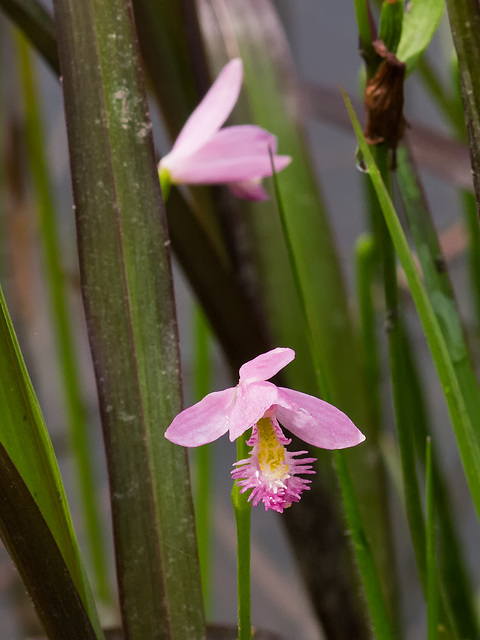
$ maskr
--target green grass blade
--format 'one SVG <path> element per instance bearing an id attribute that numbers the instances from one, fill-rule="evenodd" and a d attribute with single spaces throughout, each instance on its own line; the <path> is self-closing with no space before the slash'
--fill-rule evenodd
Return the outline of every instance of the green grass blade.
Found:
<path id="1" fill-rule="evenodd" d="M 86 528 L 88 545 L 94 573 L 96 591 L 103 600 L 111 600 L 108 578 L 107 559 L 102 538 L 100 509 L 98 503 L 98 493 L 95 480 L 96 472 L 93 466 L 93 448 L 89 440 L 86 410 L 80 387 L 79 368 L 74 346 L 73 330 L 67 300 L 67 289 L 62 269 L 60 253 L 60 240 L 58 236 L 56 214 L 46 162 L 44 157 L 46 145 L 43 139 L 41 118 L 38 107 L 39 103 L 29 50 L 23 36 L 18 35 L 17 42 L 25 108 L 27 145 L 38 204 L 40 229 L 43 246 L 43 254 L 48 279 L 51 313 L 65 401 L 71 441 L 77 467 L 80 500 L 83 507 L 83 515 Z"/>
<path id="2" fill-rule="evenodd" d="M 150 124 L 130 2 L 119 0 L 106 3 L 95 0 L 55 0 L 55 12 L 68 132 L 84 302 L 96 375 L 109 471 L 118 578 L 125 635 L 132 640 L 151 638 L 185 640 L 205 637 L 202 596 L 186 452 L 164 439 L 165 429 L 182 407 L 179 353 L 167 234 L 154 155 Z"/>
<path id="3" fill-rule="evenodd" d="M 90 620 L 63 556 L 32 495 L 2 444 L 0 444 L 0 535 L 15 564 L 32 600 L 49 640 L 97 640 L 98 637 Z"/>
<path id="4" fill-rule="evenodd" d="M 446 345 L 439 325 L 415 264 L 399 220 L 364 137 L 359 123 L 347 97 L 345 96 L 347 106 L 362 153 L 366 163 L 397 253 L 406 276 L 413 299 L 417 308 L 443 390 L 454 429 L 465 472 L 477 512 L 480 517 L 480 452 L 477 435 L 472 426 Z"/>
<path id="5" fill-rule="evenodd" d="M 2 417 L 0 424 L 0 442 L 32 495 L 53 537 L 61 552 L 72 579 L 100 639 L 101 635 L 95 609 L 83 567 L 64 490 L 57 463 L 36 397 L 28 375 L 1 290 L 0 291 L 0 413 Z M 35 546 L 35 530 L 28 542 Z"/>

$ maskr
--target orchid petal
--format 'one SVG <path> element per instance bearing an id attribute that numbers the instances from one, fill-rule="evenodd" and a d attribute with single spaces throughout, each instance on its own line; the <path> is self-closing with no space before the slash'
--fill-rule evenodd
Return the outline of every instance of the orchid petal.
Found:
<path id="1" fill-rule="evenodd" d="M 264 178 L 272 175 L 272 163 L 269 155 L 261 156 L 251 156 L 215 158 L 205 162 L 201 157 L 201 151 L 195 157 L 186 159 L 178 168 L 169 167 L 172 183 L 183 184 L 218 184 L 242 182 Z M 276 174 L 291 163 L 291 158 L 287 156 L 275 156 L 273 160 Z"/>
<path id="2" fill-rule="evenodd" d="M 237 58 L 232 60 L 224 67 L 211 87 L 198 106 L 190 116 L 180 133 L 172 149 L 172 155 L 179 155 L 184 156 L 193 154 L 216 134 L 229 116 L 238 98 L 243 80 L 243 65 L 241 60 Z"/>
<path id="3" fill-rule="evenodd" d="M 278 392 L 278 388 L 271 383 L 263 381 L 249 383 L 246 385 L 240 384 L 237 388 L 237 392 L 235 401 L 235 405 L 229 417 L 229 434 L 230 442 L 241 436 L 244 432 L 255 425 L 264 415 L 269 408 L 277 403 Z"/>
<path id="4" fill-rule="evenodd" d="M 357 445 L 366 438 L 345 414 L 330 404 L 315 397 L 296 391 L 284 388 L 279 388 L 279 395 L 276 414 L 278 421 L 287 429 L 304 441 L 314 446 L 326 449 L 340 449 Z"/>
<path id="5" fill-rule="evenodd" d="M 187 447 L 196 447 L 213 441 L 225 434 L 229 428 L 229 416 L 234 405 L 236 388 L 230 388 L 225 390 L 209 394 L 199 402 L 178 414 L 166 431 L 164 436 L 172 442 Z"/>
<path id="6" fill-rule="evenodd" d="M 172 155 L 164 159 L 161 164 L 169 169 L 171 176 L 172 182 L 192 184 L 214 184 L 242 182 L 247 180 L 258 179 L 272 175 L 272 163 L 269 150 L 275 153 L 276 145 L 276 137 L 259 127 L 247 125 L 241 125 L 234 127 L 229 127 L 220 131 L 194 154 L 184 157 Z M 287 156 L 273 156 L 275 171 L 280 171 L 290 163 L 291 158 Z"/>
<path id="7" fill-rule="evenodd" d="M 229 182 L 228 187 L 237 198 L 253 201 L 265 201 L 269 197 L 259 179 L 257 180 L 248 180 L 240 182 L 230 183 Z"/>
<path id="8" fill-rule="evenodd" d="M 281 370 L 295 358 L 295 353 L 293 349 L 289 348 L 282 348 L 278 347 L 258 356 L 252 360 L 244 364 L 239 370 L 240 380 L 240 384 L 249 384 L 253 382 L 268 380 Z"/>

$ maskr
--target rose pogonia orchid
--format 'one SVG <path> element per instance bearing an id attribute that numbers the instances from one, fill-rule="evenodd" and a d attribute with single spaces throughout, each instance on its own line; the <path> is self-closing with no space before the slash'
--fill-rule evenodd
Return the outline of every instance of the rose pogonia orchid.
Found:
<path id="1" fill-rule="evenodd" d="M 243 78 L 243 66 L 240 59 L 233 59 L 225 66 L 208 92 L 189 118 L 180 133 L 171 151 L 159 162 L 159 171 L 162 184 L 227 184 L 237 197 L 253 200 L 263 200 L 268 197 L 261 184 L 261 179 L 272 175 L 271 151 L 276 173 L 285 168 L 291 161 L 290 157 L 276 155 L 277 143 L 275 136 L 259 127 L 251 125 L 243 125 L 221 128 L 231 112 L 238 98 Z"/>
<path id="2" fill-rule="evenodd" d="M 249 361 L 240 368 L 240 378 L 237 387 L 209 394 L 199 402 L 178 414 L 164 434 L 171 442 L 188 447 L 196 447 L 213 441 L 228 432 L 231 442 L 253 427 L 251 438 L 246 443 L 253 448 L 248 459 L 238 461 L 232 474 L 243 492 L 252 489 L 249 499 L 255 507 L 262 500 L 266 510 L 273 509 L 281 513 L 284 509 L 300 499 L 302 491 L 308 488 L 309 480 L 298 478 L 299 474 L 314 474 L 311 464 L 316 458 L 297 459 L 304 451 L 291 453 L 284 447 L 292 441 L 284 436 L 279 423 L 308 444 L 325 449 L 338 449 L 355 446 L 366 438 L 345 414 L 330 404 L 315 397 L 276 385 L 267 381 L 295 358 L 295 352 L 289 348 L 276 348 Z"/>

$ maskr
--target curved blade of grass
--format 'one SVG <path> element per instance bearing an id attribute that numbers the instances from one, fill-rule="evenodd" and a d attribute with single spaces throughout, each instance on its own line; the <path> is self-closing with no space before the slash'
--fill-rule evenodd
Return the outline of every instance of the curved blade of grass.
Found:
<path id="1" fill-rule="evenodd" d="M 83 567 L 64 490 L 55 456 L 32 385 L 29 378 L 1 290 L 0 291 L 0 413 L 2 417 L 0 424 L 0 442 L 32 495 L 62 555 L 97 634 L 98 639 L 102 637 L 95 608 Z M 36 530 L 32 529 L 27 542 L 35 549 Z"/>
<path id="2" fill-rule="evenodd" d="M 54 25 L 52 17 L 43 5 L 37 0 L 0 0 L 0 7 L 10 18 L 24 33 L 50 66 L 56 75 L 60 73 Z"/>
<path id="3" fill-rule="evenodd" d="M 47 634 L 49 640 L 97 640 L 98 637 L 90 620 L 63 556 L 36 502 L 3 445 L 0 442 L 0 535 L 19 572 Z"/>
<path id="4" fill-rule="evenodd" d="M 55 0 L 55 14 L 62 74 L 76 215 L 84 304 L 97 382 L 109 471 L 120 599 L 125 633 L 130 640 L 151 638 L 185 640 L 205 638 L 201 587 L 186 452 L 165 440 L 164 430 L 182 407 L 178 341 L 169 256 L 169 246 L 154 156 L 144 85 L 140 70 L 131 3 L 125 0 L 106 3 L 95 0 Z"/>
<path id="5" fill-rule="evenodd" d="M 36 190 L 43 252 L 48 280 L 52 320 L 59 362 L 71 441 L 77 467 L 80 500 L 83 507 L 83 515 L 98 595 L 106 601 L 111 599 L 108 581 L 107 559 L 102 538 L 100 509 L 98 503 L 98 493 L 95 486 L 96 472 L 93 465 L 93 452 L 88 433 L 86 412 L 79 379 L 77 358 L 75 353 L 73 331 L 67 301 L 67 292 L 61 265 L 60 248 L 60 241 L 58 237 L 56 215 L 48 172 L 44 156 L 46 146 L 43 139 L 42 124 L 38 106 L 39 102 L 37 94 L 30 55 L 25 39 L 18 33 L 17 42 L 25 108 L 27 144 L 33 178 Z"/>
<path id="6" fill-rule="evenodd" d="M 464 469 L 478 515 L 480 516 L 480 450 L 476 433 L 472 426 L 452 363 L 439 325 L 415 264 L 399 220 L 364 137 L 358 120 L 346 95 L 344 93 L 345 100 L 354 129 L 382 209 L 394 245 L 402 266 L 426 336 L 443 390 L 449 411 Z"/>
<path id="7" fill-rule="evenodd" d="M 441 330 L 472 424 L 480 417 L 480 390 L 471 355 L 466 340 L 452 287 L 448 275 L 436 233 L 421 186 L 406 145 L 401 145 L 397 152 L 397 178 L 422 270 L 426 289 Z"/>
<path id="8" fill-rule="evenodd" d="M 424 51 L 428 46 L 436 30 L 444 11 L 445 5 L 445 0 L 409 0 L 403 21 L 402 32 L 396 54 L 398 59 L 402 61 L 406 64 L 406 77 L 414 70 L 418 60 Z"/>

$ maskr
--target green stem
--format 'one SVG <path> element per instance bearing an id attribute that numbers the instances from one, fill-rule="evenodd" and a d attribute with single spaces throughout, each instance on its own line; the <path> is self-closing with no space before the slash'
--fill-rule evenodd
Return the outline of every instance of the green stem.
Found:
<path id="1" fill-rule="evenodd" d="M 367 0 L 354 0 L 355 11 L 356 15 L 360 44 L 360 51 L 366 63 L 367 71 L 370 78 L 370 72 L 375 65 L 376 55 L 372 43 L 372 33 L 368 5 Z"/>
<path id="2" fill-rule="evenodd" d="M 250 534 L 251 512 L 251 504 L 246 493 L 241 494 L 235 481 L 232 491 L 232 502 L 235 515 L 237 534 L 237 576 L 238 598 L 238 640 L 251 640 L 252 636 L 251 629 L 251 596 L 250 573 Z M 248 455 L 248 449 L 244 435 L 237 439 L 237 460 L 245 459 Z"/>
<path id="3" fill-rule="evenodd" d="M 40 217 L 40 226 L 43 251 L 48 278 L 51 313 L 55 328 L 54 333 L 61 372 L 61 379 L 70 429 L 70 436 L 76 461 L 81 500 L 90 554 L 92 562 L 98 595 L 105 601 L 112 601 L 109 582 L 106 557 L 101 526 L 102 518 L 97 498 L 98 493 L 92 453 L 93 449 L 89 440 L 86 412 L 80 389 L 81 385 L 78 373 L 79 367 L 75 350 L 71 317 L 68 308 L 66 286 L 61 264 L 60 247 L 55 210 L 47 167 L 44 159 L 46 146 L 43 139 L 41 118 L 37 106 L 39 102 L 33 75 L 31 59 L 28 47 L 23 37 L 18 33 L 17 42 L 26 111 L 26 133 L 32 172 L 37 194 Z"/>

